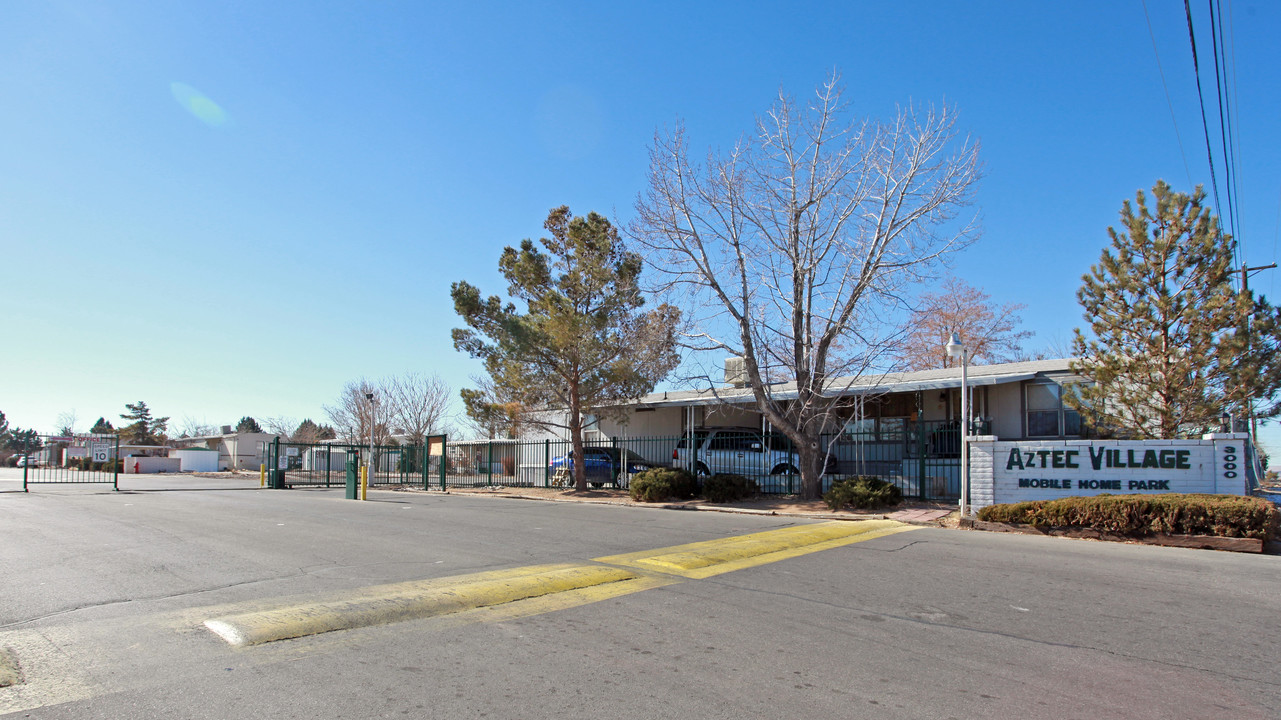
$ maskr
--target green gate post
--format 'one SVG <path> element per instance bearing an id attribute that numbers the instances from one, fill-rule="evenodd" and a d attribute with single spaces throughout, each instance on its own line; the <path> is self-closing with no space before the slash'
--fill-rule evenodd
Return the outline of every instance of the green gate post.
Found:
<path id="1" fill-rule="evenodd" d="M 330 476 L 332 457 L 331 446 L 326 446 L 325 482 L 326 484 L 326 488 L 330 488 Z M 311 451 L 314 459 L 314 445 Z"/>
<path id="2" fill-rule="evenodd" d="M 487 444 L 487 459 L 486 468 L 487 486 L 492 486 L 492 475 L 493 453 L 493 444 L 491 439 Z"/>
<path id="3" fill-rule="evenodd" d="M 422 447 L 421 466 L 421 475 L 423 483 L 423 489 L 428 491 L 430 482 L 429 475 L 429 458 L 430 436 L 424 438 L 424 443 Z"/>
<path id="4" fill-rule="evenodd" d="M 112 465 L 113 467 L 113 490 L 118 490 L 118 477 L 121 464 L 119 460 L 119 454 L 120 436 L 116 436 L 115 448 Z"/>
<path id="5" fill-rule="evenodd" d="M 545 437 L 544 444 L 544 459 L 543 463 L 544 471 L 544 488 L 550 487 L 550 465 L 551 461 L 550 452 L 550 440 Z"/>
<path id="6" fill-rule="evenodd" d="M 440 473 L 440 480 L 441 490 L 444 491 L 447 489 L 447 483 L 446 479 L 447 471 L 447 435 L 440 435 L 442 449 Z"/>

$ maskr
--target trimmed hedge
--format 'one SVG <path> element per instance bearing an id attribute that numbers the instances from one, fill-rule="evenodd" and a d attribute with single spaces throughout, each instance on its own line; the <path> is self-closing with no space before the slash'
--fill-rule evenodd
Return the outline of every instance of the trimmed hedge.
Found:
<path id="1" fill-rule="evenodd" d="M 758 486 L 754 480 L 737 474 L 723 473 L 725 474 L 717 474 L 705 479 L 703 483 L 702 494 L 707 501 L 713 503 L 723 503 L 739 501 L 749 498 L 757 494 Z"/>
<path id="2" fill-rule="evenodd" d="M 1157 495 L 1104 495 L 988 506 L 979 510 L 978 519 L 991 522 L 1020 523 L 1041 527 L 1083 527 L 1132 536 L 1144 536 L 1159 533 L 1266 539 L 1277 536 L 1281 523 L 1281 513 L 1274 504 L 1262 498 L 1245 496 L 1170 493 Z"/>
<path id="3" fill-rule="evenodd" d="M 834 511 L 847 506 L 859 509 L 867 509 L 897 505 L 902 502 L 902 491 L 892 483 L 873 476 L 853 476 L 834 481 L 830 490 L 823 495 L 823 500 Z"/>
<path id="4" fill-rule="evenodd" d="M 653 468 L 632 476 L 629 485 L 630 498 L 638 502 L 662 502 L 672 499 L 690 499 L 699 493 L 697 479 L 691 474 L 683 469 L 665 468 Z"/>

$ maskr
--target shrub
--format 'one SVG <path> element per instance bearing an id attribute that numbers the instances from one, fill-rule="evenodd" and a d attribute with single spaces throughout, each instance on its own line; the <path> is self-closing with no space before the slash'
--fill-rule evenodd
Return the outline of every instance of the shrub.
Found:
<path id="1" fill-rule="evenodd" d="M 653 468 L 632 476 L 629 486 L 629 493 L 632 499 L 638 502 L 661 502 L 671 499 L 689 499 L 698 493 L 697 479 L 686 470 L 671 468 Z"/>
<path id="2" fill-rule="evenodd" d="M 830 490 L 822 498 L 833 511 L 847 506 L 864 509 L 898 505 L 902 500 L 902 491 L 891 483 L 876 477 L 868 476 L 853 476 L 834 481 Z"/>
<path id="3" fill-rule="evenodd" d="M 979 511 L 979 520 L 1029 524 L 1035 526 L 1084 527 L 1131 536 L 1144 536 L 1156 533 L 1202 535 L 1264 539 L 1278 535 L 1281 513 L 1275 505 L 1262 498 L 1242 496 L 1170 493 L 1158 495 L 1104 495 L 988 506 Z"/>
<path id="4" fill-rule="evenodd" d="M 727 473 L 714 475 L 704 480 L 702 494 L 707 501 L 714 503 L 722 503 L 739 501 L 754 496 L 758 491 L 757 483 L 751 479 L 740 475 Z"/>
<path id="5" fill-rule="evenodd" d="M 122 463 L 121 459 L 118 458 L 102 464 L 102 471 L 106 472 L 117 473 L 123 471 Z"/>

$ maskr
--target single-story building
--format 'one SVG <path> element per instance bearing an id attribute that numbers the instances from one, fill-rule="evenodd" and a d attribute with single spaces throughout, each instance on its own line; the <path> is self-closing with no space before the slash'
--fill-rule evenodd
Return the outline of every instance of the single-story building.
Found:
<path id="1" fill-rule="evenodd" d="M 849 475 L 873 475 L 894 481 L 909 497 L 954 499 L 961 495 L 961 368 L 944 369 L 835 378 L 828 384 L 829 394 L 847 399 L 835 412 L 823 437 L 827 488 L 831 478 Z M 791 479 L 784 483 L 776 476 L 796 472 L 790 441 L 771 429 L 733 361 L 726 363 L 726 385 L 702 390 L 657 392 L 586 418 L 585 441 L 624 447 L 654 464 L 685 466 L 697 472 L 734 472 L 753 476 L 770 492 L 789 491 L 797 485 Z M 1131 452 L 1136 446 L 1083 438 L 1080 415 L 1063 401 L 1072 386 L 1085 380 L 1071 372 L 1071 359 L 1049 359 L 968 367 L 966 381 L 970 393 L 971 439 L 985 442 L 982 468 L 970 464 L 971 474 L 1001 464 L 990 455 L 1007 451 L 1010 443 L 1051 450 L 1072 444 L 1074 460 L 1090 445 L 1096 453 Z M 1192 479 L 1194 488 L 1244 488 L 1248 485 L 1224 477 L 1214 458 L 1225 454 L 1211 440 L 1191 442 L 1184 450 L 1199 463 L 1197 470 L 1157 468 Z M 1130 468 L 1108 467 L 1114 472 L 1082 476 L 1081 492 L 1102 478 L 1106 488 L 1130 488 Z M 995 481 L 988 477 L 981 504 L 1006 501 L 1000 495 L 1010 481 L 1002 467 Z M 795 382 L 772 384 L 769 392 L 774 399 L 786 401 L 797 397 Z M 1252 449 L 1238 450 L 1237 464 L 1250 459 L 1252 472 L 1257 471 Z M 563 445 L 567 432 L 547 433 L 546 439 Z M 1224 448 L 1242 444 L 1241 436 L 1231 436 Z M 1024 481 L 1056 480 L 1041 473 Z M 1149 467 L 1140 475 L 1156 478 Z M 1137 486 L 1146 491 L 1149 485 L 1136 479 Z"/>
<path id="2" fill-rule="evenodd" d="M 925 478 L 924 494 L 931 497 L 956 497 L 960 491 L 960 428 L 962 369 L 958 368 L 834 378 L 829 384 L 829 392 L 848 399 L 835 413 L 824 436 L 824 451 L 835 458 L 832 475 L 866 474 L 894 478 L 908 494 L 921 495 L 921 478 Z M 686 462 L 688 454 L 681 450 L 697 432 L 719 427 L 757 431 L 771 441 L 721 434 L 713 438 L 710 450 L 720 442 L 750 463 L 753 455 L 769 455 L 764 464 L 778 464 L 777 446 L 787 444 L 758 411 L 753 393 L 727 362 L 726 385 L 702 390 L 657 392 L 588 418 L 585 440 L 623 445 L 654 463 Z M 1055 440 L 1078 439 L 1082 430 L 1079 415 L 1063 403 L 1064 388 L 1081 379 L 1071 373 L 1067 358 L 968 367 L 967 378 L 974 433 L 1010 440 L 1035 439 Z M 771 396 L 784 401 L 797 397 L 795 382 L 772 384 Z M 548 434 L 555 442 L 567 439 L 566 432 Z M 753 474 L 768 475 L 772 468 L 761 467 Z"/>
<path id="3" fill-rule="evenodd" d="M 219 451 L 218 470 L 232 469 L 257 471 L 265 461 L 262 449 L 264 443 L 274 441 L 279 435 L 272 433 L 244 433 L 230 431 L 215 435 L 180 438 L 172 440 L 172 445 L 177 449 L 200 447 Z"/>

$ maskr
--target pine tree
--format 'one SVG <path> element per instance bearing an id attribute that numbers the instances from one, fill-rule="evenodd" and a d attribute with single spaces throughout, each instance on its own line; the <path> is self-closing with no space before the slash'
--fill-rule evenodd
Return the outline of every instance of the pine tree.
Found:
<path id="1" fill-rule="evenodd" d="M 156 444 L 163 441 L 169 417 L 153 418 L 150 411 L 145 402 L 140 401 L 135 404 L 126 404 L 127 412 L 119 417 L 132 422 L 120 430 L 122 442 L 127 444 L 142 445 Z"/>
<path id="2" fill-rule="evenodd" d="M 99 417 L 90 430 L 90 434 L 111 434 L 115 433 L 115 429 L 109 421 L 106 421 L 104 417 Z"/>
<path id="3" fill-rule="evenodd" d="M 245 416 L 240 419 L 235 429 L 239 433 L 263 433 L 264 431 L 257 421 L 250 416 Z"/>
<path id="4" fill-rule="evenodd" d="M 559 426 L 568 429 L 575 457 L 583 457 L 583 414 L 645 394 L 677 364 L 674 334 L 680 311 L 666 304 L 648 312 L 640 312 L 643 301 L 637 281 L 642 268 L 641 257 L 624 249 L 616 228 L 596 212 L 577 218 L 564 206 L 552 210 L 543 226 L 552 236 L 541 240 L 545 254 L 529 239 L 523 240 L 519 249 L 505 247 L 498 266 L 508 283 L 508 296 L 524 305 L 524 311 L 494 295 L 483 299 L 478 288 L 464 282 L 454 283 L 451 291 L 456 310 L 470 329 L 453 330 L 454 347 L 482 360 L 500 395 L 524 407 L 565 409 L 568 420 Z M 585 492 L 587 485 L 584 463 L 574 464 L 576 487 Z"/>
<path id="5" fill-rule="evenodd" d="M 1191 436 L 1216 428 L 1224 410 L 1244 411 L 1247 395 L 1265 402 L 1264 413 L 1276 414 L 1275 398 L 1280 387 L 1275 350 L 1278 342 L 1276 313 L 1263 298 L 1247 298 L 1232 287 L 1232 239 L 1221 231 L 1216 217 L 1203 204 L 1205 193 L 1199 186 L 1191 195 L 1176 192 L 1159 180 L 1152 190 L 1154 208 L 1140 189 L 1134 205 L 1125 200 L 1120 215 L 1122 231 L 1108 227 L 1111 245 L 1086 275 L 1078 295 L 1091 331 L 1089 339 L 1079 328 L 1075 332 L 1073 369 L 1091 381 L 1066 397 L 1099 432 L 1142 438 L 1171 438 Z M 1246 329 L 1252 340 L 1247 348 Z"/>

